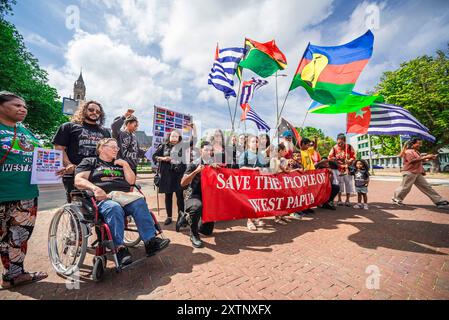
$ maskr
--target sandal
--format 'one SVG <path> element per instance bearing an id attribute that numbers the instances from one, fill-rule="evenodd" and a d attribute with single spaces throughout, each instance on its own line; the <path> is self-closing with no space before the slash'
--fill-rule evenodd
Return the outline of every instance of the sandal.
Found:
<path id="1" fill-rule="evenodd" d="M 48 274 L 44 272 L 26 272 L 21 275 L 20 275 L 15 278 L 8 281 L 7 280 L 3 280 L 3 282 L 0 288 L 0 290 L 7 290 L 16 287 L 32 283 L 40 281 L 48 277 Z M 18 282 L 14 281 L 18 278 L 25 274 L 31 275 L 31 279 L 25 280 Z"/>
<path id="2" fill-rule="evenodd" d="M 247 223 L 247 228 L 251 231 L 257 231 L 257 228 L 255 224 L 250 220 Z"/>

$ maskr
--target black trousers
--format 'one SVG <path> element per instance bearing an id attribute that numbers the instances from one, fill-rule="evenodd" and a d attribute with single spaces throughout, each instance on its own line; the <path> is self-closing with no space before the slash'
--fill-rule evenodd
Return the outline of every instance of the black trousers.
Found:
<path id="1" fill-rule="evenodd" d="M 333 201 L 338 193 L 339 193 L 340 189 L 339 185 L 331 184 L 331 192 L 330 197 L 328 201 L 329 202 Z"/>
<path id="2" fill-rule="evenodd" d="M 62 180 L 66 193 L 66 195 L 67 203 L 71 203 L 71 201 L 70 192 L 76 189 L 74 185 L 74 176 L 63 176 Z"/>
<path id="3" fill-rule="evenodd" d="M 173 193 L 165 193 L 165 203 L 167 214 L 167 216 L 171 218 L 173 213 Z M 184 191 L 180 190 L 175 192 L 177 193 L 176 194 L 178 211 L 184 211 L 184 205 L 183 192 Z"/>
<path id="4" fill-rule="evenodd" d="M 198 235 L 198 231 L 199 232 L 205 235 L 211 235 L 213 231 L 214 227 L 214 222 L 202 223 L 201 219 L 202 215 L 202 201 L 196 198 L 186 199 L 185 206 L 185 212 L 187 216 L 188 221 L 189 221 L 192 234 Z"/>

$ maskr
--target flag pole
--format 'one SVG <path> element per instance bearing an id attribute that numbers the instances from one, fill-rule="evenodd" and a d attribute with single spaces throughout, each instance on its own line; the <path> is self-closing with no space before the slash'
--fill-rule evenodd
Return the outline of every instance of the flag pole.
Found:
<path id="1" fill-rule="evenodd" d="M 234 123 L 233 121 L 231 109 L 229 101 L 229 96 L 227 99 L 226 97 L 229 112 L 230 116 L 231 125 L 232 131 L 232 135 L 234 131 Z"/>
<path id="2" fill-rule="evenodd" d="M 239 87 L 237 95 L 236 100 L 235 106 L 234 113 L 232 120 L 232 125 L 234 129 L 235 120 L 236 118 L 236 114 L 239 98 L 240 98 L 241 90 L 241 80 L 239 77 Z M 242 70 L 242 74 L 243 76 L 243 72 Z"/>
<path id="3" fill-rule="evenodd" d="M 371 135 L 369 134 L 367 134 L 368 136 L 369 153 L 369 158 L 371 169 L 371 174 L 374 175 L 374 170 L 373 166 L 372 153 L 371 146 L 372 148 L 371 139 Z"/>

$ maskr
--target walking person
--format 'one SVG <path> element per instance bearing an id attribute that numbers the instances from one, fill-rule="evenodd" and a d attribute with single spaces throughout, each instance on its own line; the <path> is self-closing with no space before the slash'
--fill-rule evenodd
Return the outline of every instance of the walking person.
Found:
<path id="1" fill-rule="evenodd" d="M 423 167 L 423 163 L 432 160 L 436 158 L 436 155 L 431 154 L 422 156 L 419 151 L 422 145 L 422 140 L 418 138 L 413 138 L 406 144 L 401 153 L 401 157 L 403 158 L 404 164 L 402 171 L 403 178 L 400 187 L 395 190 L 392 200 L 394 204 L 402 205 L 405 198 L 410 191 L 413 185 L 414 185 L 422 192 L 431 199 L 432 202 L 439 208 L 449 210 L 449 202 L 446 200 L 433 189 L 424 177 L 425 171 Z"/>
<path id="2" fill-rule="evenodd" d="M 72 118 L 71 122 L 64 123 L 60 126 L 55 135 L 52 142 L 57 150 L 63 150 L 63 161 L 64 167 L 59 173 L 62 177 L 63 182 L 66 192 L 67 202 L 71 202 L 70 192 L 75 189 L 74 184 L 74 174 L 76 166 L 79 165 L 84 158 L 96 156 L 96 147 L 98 142 L 102 139 L 111 137 L 109 131 L 104 127 L 105 119 L 105 114 L 102 105 L 95 101 L 91 100 L 80 105 Z"/>
<path id="3" fill-rule="evenodd" d="M 328 160 L 335 161 L 338 163 L 338 169 L 339 173 L 338 178 L 340 187 L 340 191 L 338 194 L 338 200 L 337 204 L 340 206 L 346 205 L 347 207 L 351 207 L 350 200 L 350 195 L 354 192 L 353 181 L 352 177 L 349 174 L 349 167 L 355 159 L 355 153 L 354 149 L 351 145 L 346 143 L 346 136 L 342 133 L 337 136 L 337 144 L 333 146 L 329 154 Z M 342 193 L 345 193 L 346 195 L 345 203 L 343 205 L 342 198 Z"/>
<path id="4" fill-rule="evenodd" d="M 27 244 L 34 229 L 37 213 L 39 191 L 38 186 L 30 184 L 33 155 L 34 148 L 38 146 L 38 141 L 28 129 L 20 123 L 27 117 L 28 109 L 23 98 L 10 92 L 2 91 L 0 95 L 0 215 L 0 254 L 3 267 L 1 289 L 10 289 L 16 286 L 42 280 L 49 276 L 44 272 L 26 272 L 24 268 L 24 262 L 27 252 Z"/>

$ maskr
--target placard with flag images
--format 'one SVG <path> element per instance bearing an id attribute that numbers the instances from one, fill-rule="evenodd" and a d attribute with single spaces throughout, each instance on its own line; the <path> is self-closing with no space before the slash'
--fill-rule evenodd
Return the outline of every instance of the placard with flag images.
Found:
<path id="1" fill-rule="evenodd" d="M 178 130 L 181 132 L 183 139 L 189 139 L 191 135 L 191 131 L 192 129 L 191 125 L 193 122 L 193 116 L 164 108 L 158 106 L 154 106 L 153 131 L 153 139 L 152 146 L 156 148 L 162 143 L 164 142 L 164 138 L 174 130 Z"/>

